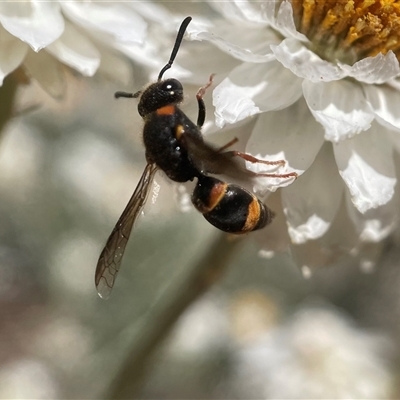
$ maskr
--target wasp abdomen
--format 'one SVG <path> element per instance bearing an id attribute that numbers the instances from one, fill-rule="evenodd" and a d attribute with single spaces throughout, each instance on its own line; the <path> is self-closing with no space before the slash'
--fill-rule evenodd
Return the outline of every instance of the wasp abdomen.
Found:
<path id="1" fill-rule="evenodd" d="M 262 228 L 271 222 L 274 215 L 272 211 L 263 204 L 256 196 L 247 190 L 237 185 L 223 182 L 213 177 L 205 176 L 200 176 L 192 197 L 192 201 L 195 207 L 204 215 L 205 219 L 217 228 L 228 233 L 241 234 L 256 230 Z"/>

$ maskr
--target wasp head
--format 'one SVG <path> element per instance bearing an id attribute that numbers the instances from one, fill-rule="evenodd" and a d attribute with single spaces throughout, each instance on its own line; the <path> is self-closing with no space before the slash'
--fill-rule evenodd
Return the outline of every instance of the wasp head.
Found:
<path id="1" fill-rule="evenodd" d="M 177 80 L 172 78 L 153 83 L 142 92 L 138 106 L 138 111 L 141 116 L 144 117 L 148 114 L 155 111 L 160 108 L 165 106 L 179 103 L 183 101 L 183 88 L 181 83 Z"/>

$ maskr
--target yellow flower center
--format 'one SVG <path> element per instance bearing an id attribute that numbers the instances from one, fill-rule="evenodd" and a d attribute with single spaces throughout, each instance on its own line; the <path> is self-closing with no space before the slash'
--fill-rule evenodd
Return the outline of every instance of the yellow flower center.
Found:
<path id="1" fill-rule="evenodd" d="M 324 58 L 332 61 L 337 60 L 350 64 L 369 56 L 374 56 L 380 53 L 386 54 L 389 50 L 393 51 L 400 61 L 400 0 L 291 0 L 297 29 L 308 37 L 314 46 L 314 51 Z"/>

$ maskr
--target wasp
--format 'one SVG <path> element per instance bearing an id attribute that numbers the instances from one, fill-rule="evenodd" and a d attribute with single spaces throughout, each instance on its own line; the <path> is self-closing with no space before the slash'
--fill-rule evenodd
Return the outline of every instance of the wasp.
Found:
<path id="1" fill-rule="evenodd" d="M 182 85 L 176 78 L 163 79 L 163 75 L 172 66 L 182 41 L 186 29 L 192 18 L 187 16 L 181 23 L 169 61 L 160 71 L 157 81 L 136 93 L 116 92 L 115 98 L 138 98 L 138 112 L 144 121 L 143 136 L 147 164 L 132 196 L 110 235 L 105 246 L 100 255 L 95 274 L 95 284 L 100 297 L 107 298 L 114 284 L 133 226 L 145 203 L 156 172 L 160 169 L 173 181 L 178 182 L 197 181 L 192 197 L 192 202 L 196 209 L 201 212 L 207 221 L 222 231 L 234 234 L 242 234 L 263 228 L 272 221 L 274 213 L 250 191 L 236 184 L 229 184 L 208 174 L 223 174 L 241 179 L 257 176 L 287 178 L 298 176 L 295 172 L 284 174 L 256 173 L 241 167 L 236 161 L 238 157 L 254 163 L 258 162 L 270 165 L 280 165 L 286 162 L 282 160 L 276 161 L 260 160 L 248 154 L 237 151 L 224 151 L 238 139 L 233 140 L 219 149 L 214 147 L 203 140 L 201 129 L 205 121 L 206 109 L 203 97 L 207 88 L 212 84 L 213 74 L 206 85 L 200 88 L 196 96 L 198 104 L 198 115 L 196 124 L 189 119 L 179 107 L 184 98 Z"/>

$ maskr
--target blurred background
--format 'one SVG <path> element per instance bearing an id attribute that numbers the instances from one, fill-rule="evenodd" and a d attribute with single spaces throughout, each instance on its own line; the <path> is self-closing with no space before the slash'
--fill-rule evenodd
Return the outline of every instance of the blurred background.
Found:
<path id="1" fill-rule="evenodd" d="M 309 278 L 304 277 L 287 252 L 268 259 L 259 255 L 259 248 L 250 235 L 220 250 L 230 252 L 225 271 L 215 284 L 190 298 L 176 298 L 190 281 L 190 275 L 207 257 L 218 258 L 220 236 L 195 210 L 182 212 L 179 190 L 159 173 L 144 213 L 139 219 L 127 249 L 120 273 L 110 299 L 105 301 L 98 297 L 94 285 L 94 270 L 102 247 L 133 191 L 145 165 L 140 133 L 141 127 L 134 100 L 114 100 L 113 93 L 119 88 L 113 83 L 70 76 L 68 95 L 63 102 L 39 102 L 37 107 L 10 120 L 2 133 L 0 152 L 0 244 L 0 398 L 219 398 L 398 398 L 398 367 L 400 324 L 398 248 L 390 241 L 376 270 L 369 273 L 361 272 L 358 265 L 346 262 L 315 271 Z M 29 93 L 24 102 L 30 103 Z"/>
<path id="2" fill-rule="evenodd" d="M 63 101 L 51 101 L 36 88 L 21 94 L 21 110 L 2 129 L 0 148 L 0 398 L 37 398 L 199 398 L 220 399 L 233 398 L 300 399 L 307 398 L 399 399 L 400 274 L 398 263 L 400 253 L 394 239 L 388 241 L 375 271 L 361 272 L 357 262 L 347 261 L 317 271 L 305 278 L 286 252 L 269 259 L 259 254 L 259 247 L 250 237 L 218 247 L 225 240 L 191 207 L 182 207 L 182 190 L 158 173 L 144 214 L 140 217 L 127 249 L 116 285 L 109 300 L 99 299 L 94 286 L 94 273 L 97 260 L 107 238 L 134 190 L 145 165 L 141 134 L 142 123 L 137 114 L 135 100 L 114 100 L 113 93 L 122 88 L 105 80 L 89 79 L 68 75 L 68 91 Z M 191 292 L 194 270 L 220 256 L 225 260 L 220 277 L 201 290 Z M 193 96 L 187 99 L 184 109 L 195 119 L 195 103 Z M 139 74 L 132 85 L 133 91 L 147 81 Z"/>

